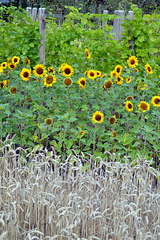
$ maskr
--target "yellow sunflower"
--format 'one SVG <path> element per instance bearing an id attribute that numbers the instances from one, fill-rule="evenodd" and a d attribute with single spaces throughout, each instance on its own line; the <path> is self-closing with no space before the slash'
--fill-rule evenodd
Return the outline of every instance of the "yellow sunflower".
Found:
<path id="1" fill-rule="evenodd" d="M 134 68 L 135 72 L 139 72 L 139 71 L 136 67 L 135 70 Z"/>
<path id="2" fill-rule="evenodd" d="M 156 96 L 152 97 L 152 98 L 151 102 L 153 106 L 158 107 L 160 107 L 160 96 Z"/>
<path id="3" fill-rule="evenodd" d="M 148 102 L 142 101 L 138 106 L 140 111 L 140 109 L 144 112 L 146 112 L 146 110 L 150 110 L 150 104 L 146 103 Z"/>
<path id="4" fill-rule="evenodd" d="M 86 87 L 86 79 L 83 77 L 81 77 L 78 81 L 78 83 L 81 88 L 81 89 L 85 89 Z"/>
<path id="5" fill-rule="evenodd" d="M 119 76 L 121 74 L 123 67 L 120 65 L 118 65 L 116 66 L 114 71 L 117 73 L 115 74 Z"/>
<path id="6" fill-rule="evenodd" d="M 10 63 L 12 63 L 12 59 L 11 58 L 7 58 L 7 62 Z"/>
<path id="7" fill-rule="evenodd" d="M 3 82 L 4 81 L 0 82 L 0 88 L 3 88 L 4 85 Z"/>
<path id="8" fill-rule="evenodd" d="M 53 85 L 53 83 L 56 83 L 56 77 L 53 75 L 46 75 L 46 78 L 44 80 L 44 86 L 47 86 L 48 87 Z"/>
<path id="9" fill-rule="evenodd" d="M 8 66 L 9 69 L 12 70 L 16 68 L 18 66 L 14 63 L 9 63 Z"/>
<path id="10" fill-rule="evenodd" d="M 80 134 L 83 135 L 84 135 L 84 131 L 80 131 Z"/>
<path id="11" fill-rule="evenodd" d="M 110 72 L 111 79 L 116 76 L 116 71 L 114 70 Z"/>
<path id="12" fill-rule="evenodd" d="M 126 106 L 125 106 L 127 111 L 131 112 L 132 110 L 133 112 L 133 105 L 130 101 L 126 101 Z"/>
<path id="13" fill-rule="evenodd" d="M 126 83 L 130 83 L 132 81 L 131 76 L 128 78 L 126 78 Z"/>
<path id="14" fill-rule="evenodd" d="M 24 58 L 26 59 L 23 59 L 23 63 L 27 65 L 30 65 L 30 60 L 28 58 Z"/>
<path id="15" fill-rule="evenodd" d="M 29 69 L 23 68 L 20 74 L 20 78 L 21 77 L 23 81 L 29 81 L 29 79 L 31 76 L 31 69 Z"/>
<path id="16" fill-rule="evenodd" d="M 3 68 L 1 66 L 0 69 L 0 77 L 2 72 L 3 72 Z"/>
<path id="17" fill-rule="evenodd" d="M 52 119 L 51 118 L 47 118 L 45 122 L 46 122 L 47 125 L 51 125 L 52 123 Z"/>
<path id="18" fill-rule="evenodd" d="M 74 72 L 73 68 L 69 65 L 67 64 L 62 68 L 63 74 L 65 77 L 71 77 Z"/>
<path id="19" fill-rule="evenodd" d="M 4 62 L 1 64 L 1 68 L 6 69 L 7 67 L 7 62 Z"/>
<path id="20" fill-rule="evenodd" d="M 12 59 L 12 63 L 17 64 L 19 64 L 20 60 L 20 58 L 16 56 L 15 55 Z"/>
<path id="21" fill-rule="evenodd" d="M 37 64 L 34 68 L 33 66 L 34 71 L 33 69 L 33 74 L 37 77 L 41 77 L 45 76 L 47 72 L 46 69 L 43 64 Z"/>
<path id="22" fill-rule="evenodd" d="M 11 87 L 10 92 L 10 93 L 15 94 L 16 94 L 16 87 Z"/>
<path id="23" fill-rule="evenodd" d="M 3 80 L 3 87 L 7 87 L 9 85 L 10 81 L 11 80 Z"/>
<path id="24" fill-rule="evenodd" d="M 97 77 L 101 77 L 102 75 L 100 71 L 96 71 Z"/>
<path id="25" fill-rule="evenodd" d="M 123 78 L 119 76 L 117 76 L 116 78 L 116 82 L 119 86 L 120 85 L 123 83 Z"/>
<path id="26" fill-rule="evenodd" d="M 93 114 L 92 119 L 94 123 L 99 123 L 99 124 L 103 122 L 104 118 L 104 114 L 103 114 L 99 111 L 97 111 Z"/>
<path id="27" fill-rule="evenodd" d="M 88 72 L 89 71 L 85 71 L 84 74 L 85 75 L 87 76 Z"/>
<path id="28" fill-rule="evenodd" d="M 104 84 L 105 88 L 109 89 L 110 87 L 111 89 L 112 84 L 113 83 L 109 80 L 107 80 L 107 82 L 106 80 Z"/>
<path id="29" fill-rule="evenodd" d="M 109 124 L 113 124 L 112 125 L 115 123 L 116 119 L 116 115 L 115 115 L 109 119 Z"/>
<path id="30" fill-rule="evenodd" d="M 148 64 L 146 64 L 145 67 L 146 72 L 150 74 L 150 75 L 154 73 L 153 72 L 151 66 Z"/>
<path id="31" fill-rule="evenodd" d="M 55 69 L 52 67 L 48 67 L 48 70 L 50 74 L 55 74 Z"/>
<path id="32" fill-rule="evenodd" d="M 97 77 L 96 71 L 94 70 L 89 70 L 87 74 L 87 77 L 93 80 Z"/>
<path id="33" fill-rule="evenodd" d="M 85 51 L 87 59 L 90 59 L 91 57 L 90 53 L 89 55 L 89 50 L 87 49 L 85 49 Z"/>
<path id="34" fill-rule="evenodd" d="M 138 64 L 138 59 L 134 56 L 133 56 L 129 57 L 129 59 L 127 61 L 129 67 L 131 68 L 135 68 Z"/>
<path id="35" fill-rule="evenodd" d="M 64 85 L 69 86 L 72 84 L 72 80 L 70 78 L 66 78 L 64 81 Z"/>

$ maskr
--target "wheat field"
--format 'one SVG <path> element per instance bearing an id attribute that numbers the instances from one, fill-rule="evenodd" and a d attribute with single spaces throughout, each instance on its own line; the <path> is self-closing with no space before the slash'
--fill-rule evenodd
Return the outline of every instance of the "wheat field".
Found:
<path id="1" fill-rule="evenodd" d="M 45 150 L 41 149 L 29 152 L 26 159 L 30 161 L 30 165 L 23 156 L 26 150 L 20 148 L 14 149 L 14 144 L 12 138 L 8 144 L 8 140 L 2 143 L 0 158 L 0 240 L 23 240 L 40 239 L 49 240 L 53 239 L 62 240 L 84 240 L 88 239 L 99 240 L 121 240 L 125 239 L 130 240 L 160 240 L 160 185 L 158 179 L 160 179 L 160 172 L 151 167 L 151 162 L 146 161 L 143 157 L 138 155 L 132 160 L 128 157 L 124 157 L 124 163 L 119 163 L 115 154 L 105 153 L 110 155 L 110 160 L 102 159 L 93 162 L 91 155 L 86 160 L 83 152 L 79 157 L 75 154 L 71 155 L 62 163 L 60 163 L 61 156 L 56 156 L 53 151 L 49 153 Z"/>

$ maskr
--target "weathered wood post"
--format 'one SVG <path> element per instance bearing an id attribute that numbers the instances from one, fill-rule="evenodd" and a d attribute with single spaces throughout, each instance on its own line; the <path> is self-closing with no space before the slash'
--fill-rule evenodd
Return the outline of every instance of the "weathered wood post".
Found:
<path id="1" fill-rule="evenodd" d="M 41 41 L 40 39 L 41 45 L 39 49 L 39 56 L 41 63 L 45 65 L 45 44 L 46 28 L 46 9 L 44 8 L 39 8 L 38 17 L 40 33 L 42 37 Z M 30 15 L 31 19 L 32 17 L 33 22 L 35 22 L 37 17 L 37 8 L 33 8 L 33 10 L 31 7 L 27 7 L 26 10 Z"/>
<path id="2" fill-rule="evenodd" d="M 115 17 L 113 24 L 113 38 L 119 42 L 119 41 L 122 36 L 121 34 L 123 31 L 122 23 L 125 18 L 125 14 L 124 10 L 115 10 L 114 13 L 117 17 L 118 15 L 118 18 Z"/>
<path id="3" fill-rule="evenodd" d="M 102 21 L 102 27 L 103 29 L 106 24 L 107 26 L 107 21 Z M 103 10 L 103 14 L 108 14 L 108 10 Z"/>
<path id="4" fill-rule="evenodd" d="M 39 8 L 39 13 L 38 17 L 39 23 L 40 33 L 42 37 L 41 41 L 40 39 L 41 45 L 39 49 L 39 55 L 41 63 L 42 64 L 46 65 L 45 64 L 45 44 L 46 28 L 46 9 L 44 8 Z"/>

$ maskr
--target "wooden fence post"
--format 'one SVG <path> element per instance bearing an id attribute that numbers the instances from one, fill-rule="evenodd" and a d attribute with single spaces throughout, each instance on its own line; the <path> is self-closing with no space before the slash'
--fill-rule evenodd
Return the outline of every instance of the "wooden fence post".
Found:
<path id="1" fill-rule="evenodd" d="M 123 31 L 122 22 L 125 18 L 125 14 L 124 10 L 116 10 L 115 9 L 114 14 L 119 17 L 117 20 L 116 16 L 113 23 L 113 38 L 119 42 L 120 38 L 121 38 L 121 34 Z"/>
<path id="2" fill-rule="evenodd" d="M 39 24 L 40 33 L 42 37 L 41 41 L 40 39 L 41 45 L 39 49 L 39 56 L 41 63 L 45 65 L 45 43 L 46 27 L 46 9 L 44 8 L 39 8 L 38 18 Z M 37 8 L 33 8 L 33 10 L 31 7 L 27 7 L 26 10 L 30 15 L 31 19 L 32 17 L 33 22 L 35 22 L 37 17 Z"/>
<path id="3" fill-rule="evenodd" d="M 103 29 L 106 24 L 107 26 L 107 21 L 103 22 L 105 21 L 102 21 L 102 27 Z M 108 14 L 108 10 L 103 10 L 103 14 Z"/>

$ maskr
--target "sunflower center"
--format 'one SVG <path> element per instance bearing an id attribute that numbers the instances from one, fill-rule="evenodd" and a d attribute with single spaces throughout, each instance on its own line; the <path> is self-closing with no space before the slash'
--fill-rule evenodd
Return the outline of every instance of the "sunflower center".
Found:
<path id="1" fill-rule="evenodd" d="M 16 93 L 16 88 L 14 87 L 11 88 L 11 93 L 14 94 Z"/>
<path id="2" fill-rule="evenodd" d="M 39 66 L 36 70 L 37 74 L 40 74 L 38 75 L 43 74 L 43 69 L 40 67 Z"/>
<path id="3" fill-rule="evenodd" d="M 121 79 L 120 77 L 117 77 L 117 80 L 118 82 L 122 80 Z"/>
<path id="4" fill-rule="evenodd" d="M 132 109 L 132 104 L 130 102 L 128 105 L 129 110 L 130 109 Z"/>
<path id="5" fill-rule="evenodd" d="M 115 122 L 115 118 L 114 117 L 110 118 L 110 122 L 109 120 L 110 124 L 114 124 Z"/>
<path id="6" fill-rule="evenodd" d="M 66 78 L 64 81 L 64 84 L 67 86 L 71 85 L 72 82 L 70 78 Z"/>
<path id="7" fill-rule="evenodd" d="M 120 68 L 118 67 L 117 69 L 117 73 L 119 73 L 120 72 Z"/>
<path id="8" fill-rule="evenodd" d="M 10 68 L 14 68 L 14 64 L 12 64 L 11 63 Z"/>
<path id="9" fill-rule="evenodd" d="M 90 74 L 91 77 L 94 77 L 94 73 L 92 71 Z"/>
<path id="10" fill-rule="evenodd" d="M 110 81 L 106 81 L 105 83 L 105 87 L 108 88 L 110 88 L 112 86 L 112 82 Z"/>
<path id="11" fill-rule="evenodd" d="M 101 115 L 97 114 L 95 117 L 96 121 L 100 121 L 101 119 Z"/>
<path id="12" fill-rule="evenodd" d="M 0 82 L 0 87 L 2 88 L 4 86 L 3 82 Z"/>
<path id="13" fill-rule="evenodd" d="M 135 64 L 135 60 L 133 59 L 130 61 L 131 65 L 134 65 Z"/>
<path id="14" fill-rule="evenodd" d="M 15 63 L 19 61 L 18 60 L 16 57 L 14 60 Z"/>
<path id="15" fill-rule="evenodd" d="M 82 79 L 81 84 L 84 86 L 85 85 L 85 81 L 83 80 Z"/>
<path id="16" fill-rule="evenodd" d="M 159 104 L 160 103 L 160 99 L 157 98 L 154 100 L 155 104 Z"/>
<path id="17" fill-rule="evenodd" d="M 150 73 L 151 69 L 151 68 L 149 67 L 147 68 Z"/>
<path id="18" fill-rule="evenodd" d="M 30 77 L 29 76 L 29 73 L 28 72 L 24 72 L 23 76 L 26 78 Z"/>
<path id="19" fill-rule="evenodd" d="M 51 76 L 47 76 L 46 78 L 46 82 L 47 84 L 51 84 L 53 81 L 53 77 Z"/>
<path id="20" fill-rule="evenodd" d="M 144 103 L 141 104 L 141 109 L 146 110 L 147 110 L 147 105 Z"/>
<path id="21" fill-rule="evenodd" d="M 51 119 L 47 119 L 46 122 L 47 125 L 49 125 L 53 122 L 52 121 Z"/>
<path id="22" fill-rule="evenodd" d="M 64 70 L 65 74 L 70 74 L 71 72 L 72 71 L 68 68 L 67 68 Z"/>

